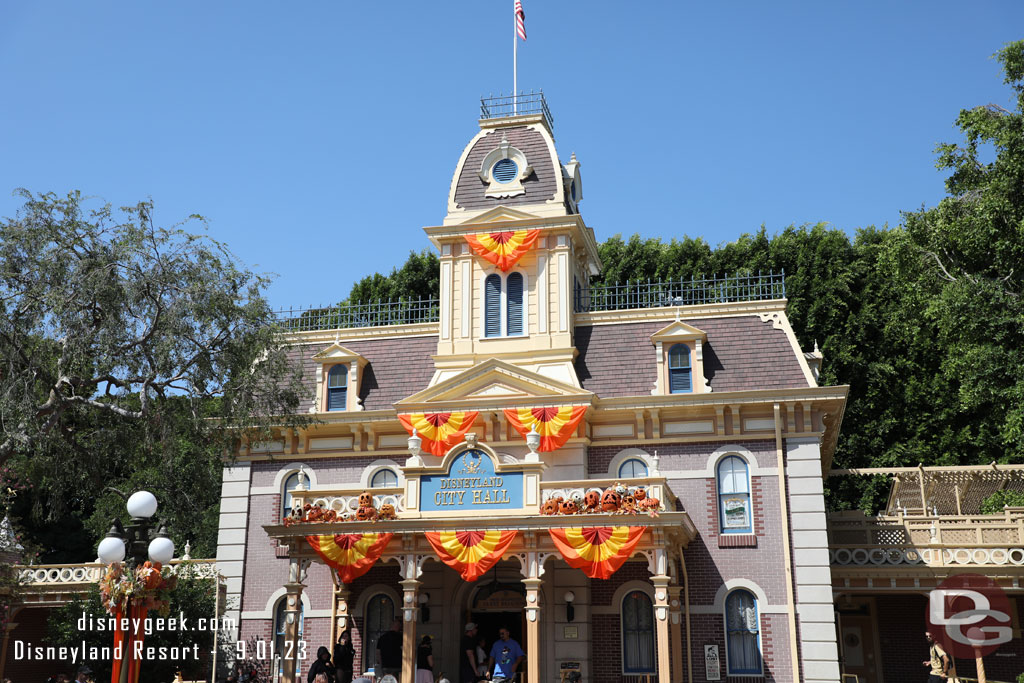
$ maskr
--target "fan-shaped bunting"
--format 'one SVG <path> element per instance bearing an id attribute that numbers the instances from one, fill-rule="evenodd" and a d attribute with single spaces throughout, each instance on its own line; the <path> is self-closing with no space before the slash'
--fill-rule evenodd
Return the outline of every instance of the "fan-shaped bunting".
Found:
<path id="1" fill-rule="evenodd" d="M 485 530 L 455 531 L 425 532 L 425 536 L 439 558 L 446 564 L 459 572 L 465 581 L 475 581 L 500 560 L 517 535 L 517 531 Z"/>
<path id="2" fill-rule="evenodd" d="M 355 533 L 353 534 L 321 535 L 310 535 L 305 538 L 314 550 L 326 563 L 337 571 L 342 582 L 349 583 L 367 572 L 377 561 L 393 535 L 392 533 Z"/>
<path id="3" fill-rule="evenodd" d="M 558 407 L 505 409 L 504 414 L 511 425 L 525 437 L 533 426 L 541 436 L 539 451 L 548 452 L 556 450 L 566 443 L 573 433 L 586 411 L 586 406 L 564 406 Z"/>
<path id="4" fill-rule="evenodd" d="M 564 559 L 570 566 L 581 570 L 590 578 L 608 579 L 629 558 L 644 532 L 645 527 L 619 527 L 567 528 L 549 530 L 550 536 Z"/>
<path id="5" fill-rule="evenodd" d="M 482 233 L 464 236 L 474 252 L 486 260 L 494 264 L 504 272 L 510 270 L 526 252 L 534 246 L 540 234 L 540 229 L 524 230 Z"/>
<path id="6" fill-rule="evenodd" d="M 478 415 L 478 411 L 460 411 L 462 412 L 398 414 L 398 418 L 408 433 L 412 436 L 414 429 L 423 441 L 422 447 L 429 452 L 437 456 L 442 456 L 453 446 L 460 442 L 465 434 L 472 426 Z"/>

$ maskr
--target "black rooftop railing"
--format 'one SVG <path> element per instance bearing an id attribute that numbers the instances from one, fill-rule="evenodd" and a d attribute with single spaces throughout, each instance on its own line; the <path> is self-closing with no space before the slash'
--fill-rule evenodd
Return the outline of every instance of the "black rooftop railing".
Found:
<path id="1" fill-rule="evenodd" d="M 310 331 L 437 322 L 439 318 L 439 298 L 425 298 L 423 299 L 400 299 L 396 301 L 348 304 L 302 308 L 281 309 L 275 313 L 279 325 L 289 332 Z"/>
<path id="2" fill-rule="evenodd" d="M 537 92 L 532 91 L 528 93 L 522 92 L 516 95 L 482 97 L 480 101 L 481 111 L 481 119 L 494 119 L 533 114 L 543 114 L 547 122 L 549 129 L 553 129 L 553 119 L 542 90 Z"/>
<path id="3" fill-rule="evenodd" d="M 574 309 L 578 313 L 733 302 L 781 299 L 786 297 L 784 269 L 780 274 L 772 272 L 738 276 L 662 281 L 640 281 L 609 285 L 575 286 Z M 282 309 L 274 313 L 278 323 L 286 332 L 295 332 L 439 322 L 440 302 L 438 298 L 427 298 Z"/>
<path id="4" fill-rule="evenodd" d="M 592 312 L 688 305 L 780 299 L 786 298 L 784 269 L 779 274 L 774 272 L 745 275 L 660 281 L 639 281 L 608 285 L 576 286 L 574 294 L 574 311 L 579 312 Z"/>

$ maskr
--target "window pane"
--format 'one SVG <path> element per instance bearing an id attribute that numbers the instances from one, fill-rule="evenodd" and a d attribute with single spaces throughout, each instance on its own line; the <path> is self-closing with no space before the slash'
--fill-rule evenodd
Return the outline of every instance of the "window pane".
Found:
<path id="1" fill-rule="evenodd" d="M 274 620 L 275 636 L 275 652 L 282 655 L 281 671 L 283 671 L 283 655 L 285 652 L 285 634 L 287 597 L 282 597 L 278 602 L 275 608 Z M 304 608 L 300 600 L 299 609 L 299 624 L 297 633 L 300 640 L 303 634 L 304 618 Z"/>
<path id="2" fill-rule="evenodd" d="M 328 400 L 327 411 L 344 411 L 347 407 L 347 388 L 328 388 Z"/>
<path id="3" fill-rule="evenodd" d="M 676 344 L 669 350 L 669 367 L 673 369 L 680 368 L 690 368 L 690 351 L 688 346 L 684 344 Z"/>
<path id="4" fill-rule="evenodd" d="M 515 272 L 508 275 L 506 286 L 507 298 L 507 334 L 511 336 L 514 335 L 522 335 L 524 331 L 523 302 L 523 291 L 524 287 L 522 274 Z"/>
<path id="5" fill-rule="evenodd" d="M 655 673 L 653 615 L 653 606 L 649 596 L 640 591 L 632 591 L 623 599 L 621 615 L 623 644 L 623 670 L 627 673 Z"/>
<path id="6" fill-rule="evenodd" d="M 485 337 L 494 337 L 501 336 L 501 280 L 499 275 L 495 274 L 490 274 L 485 281 Z"/>
<path id="7" fill-rule="evenodd" d="M 633 458 L 626 461 L 620 466 L 618 476 L 623 478 L 644 477 L 648 475 L 648 468 L 642 461 Z"/>
<path id="8" fill-rule="evenodd" d="M 328 388 L 339 388 L 347 386 L 347 379 L 348 367 L 345 365 L 335 365 L 330 369 L 328 376 Z"/>
<path id="9" fill-rule="evenodd" d="M 372 597 L 367 603 L 364 624 L 364 641 L 363 654 L 365 670 L 375 666 L 376 650 L 376 645 L 380 635 L 390 629 L 390 625 L 394 617 L 394 602 L 385 594 L 379 594 Z"/>
<path id="10" fill-rule="evenodd" d="M 286 518 L 290 515 L 292 506 L 292 498 L 291 491 L 295 489 L 298 485 L 299 475 L 297 471 L 288 476 L 285 480 L 283 487 L 282 504 L 281 508 L 282 518 Z"/>
<path id="11" fill-rule="evenodd" d="M 681 393 L 688 393 L 692 391 L 691 372 L 690 368 L 676 369 L 669 369 L 669 383 L 670 393 L 674 394 Z"/>
<path id="12" fill-rule="evenodd" d="M 375 488 L 398 487 L 398 480 L 397 475 L 392 469 L 383 469 L 376 472 L 373 476 L 370 483 L 371 488 Z"/>
<path id="13" fill-rule="evenodd" d="M 746 463 L 740 458 L 736 456 L 729 456 L 721 461 L 719 465 L 719 493 L 723 494 L 730 493 L 749 493 L 749 490 Z"/>
<path id="14" fill-rule="evenodd" d="M 759 647 L 759 622 L 756 601 L 748 591 L 738 590 L 730 594 L 726 602 L 726 625 L 728 641 L 728 661 L 730 673 L 761 673 L 761 655 Z"/>

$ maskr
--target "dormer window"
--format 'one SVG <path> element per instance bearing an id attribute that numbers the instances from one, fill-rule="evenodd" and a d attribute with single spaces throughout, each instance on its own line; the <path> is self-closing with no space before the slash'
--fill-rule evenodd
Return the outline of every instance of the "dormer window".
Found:
<path id="1" fill-rule="evenodd" d="M 710 393 L 712 389 L 705 373 L 704 352 L 707 347 L 707 333 L 680 320 L 676 320 L 650 336 L 655 349 L 657 361 L 657 370 L 652 395 L 689 394 Z"/>
<path id="2" fill-rule="evenodd" d="M 489 338 L 508 336 L 523 336 L 525 332 L 525 288 L 525 278 L 521 272 L 512 272 L 504 277 L 496 272 L 487 276 L 484 283 L 484 337 Z"/>
<path id="3" fill-rule="evenodd" d="M 309 412 L 333 412 L 358 411 L 363 410 L 359 396 L 359 385 L 367 359 L 336 342 L 313 356 L 313 361 L 319 364 L 316 373 L 316 404 Z"/>
<path id="4" fill-rule="evenodd" d="M 481 180 L 488 185 L 484 196 L 491 198 L 506 198 L 526 194 L 522 182 L 533 173 L 533 168 L 529 165 L 525 153 L 510 144 L 504 134 L 499 145 L 485 156 L 481 164 L 478 174 Z"/>
<path id="5" fill-rule="evenodd" d="M 348 365 L 340 364 L 332 367 L 328 373 L 327 388 L 327 411 L 340 411 L 347 410 L 347 390 L 349 369 Z"/>
<path id="6" fill-rule="evenodd" d="M 692 393 L 691 364 L 691 355 L 690 348 L 685 344 L 675 344 L 670 348 L 668 358 L 669 386 L 669 393 Z"/>

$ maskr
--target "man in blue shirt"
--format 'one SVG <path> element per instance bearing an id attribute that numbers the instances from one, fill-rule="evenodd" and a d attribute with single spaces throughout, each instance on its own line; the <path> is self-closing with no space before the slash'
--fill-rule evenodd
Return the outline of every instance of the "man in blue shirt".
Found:
<path id="1" fill-rule="evenodd" d="M 488 676 L 493 683 L 500 683 L 513 679 L 524 657 L 524 653 L 519 644 L 510 638 L 510 631 L 503 626 L 499 631 L 499 640 L 492 646 L 488 663 Z"/>

